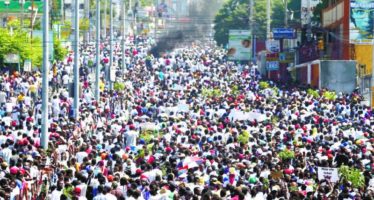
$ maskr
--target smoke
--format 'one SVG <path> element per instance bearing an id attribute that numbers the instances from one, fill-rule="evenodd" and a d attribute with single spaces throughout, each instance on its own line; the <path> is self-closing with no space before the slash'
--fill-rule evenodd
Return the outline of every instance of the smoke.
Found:
<path id="1" fill-rule="evenodd" d="M 188 7 L 188 16 L 179 16 L 179 20 L 170 20 L 167 24 L 167 30 L 163 30 L 164 34 L 157 38 L 157 42 L 150 51 L 155 57 L 159 57 L 164 53 L 171 51 L 177 47 L 186 44 L 190 44 L 195 41 L 203 41 L 211 38 L 212 32 L 212 25 L 214 17 L 222 4 L 223 0 L 190 0 Z M 181 1 L 186 1 L 184 0 L 178 0 Z"/>
<path id="2" fill-rule="evenodd" d="M 167 34 L 162 36 L 157 42 L 156 45 L 151 48 L 150 52 L 153 56 L 158 57 L 162 56 L 162 54 L 172 50 L 175 48 L 178 43 L 184 40 L 185 36 L 182 31 L 178 30 L 180 31 L 171 31 Z"/>

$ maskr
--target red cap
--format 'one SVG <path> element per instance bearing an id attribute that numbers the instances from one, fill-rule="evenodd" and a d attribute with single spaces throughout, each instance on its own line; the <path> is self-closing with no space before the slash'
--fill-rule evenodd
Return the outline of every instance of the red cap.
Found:
<path id="1" fill-rule="evenodd" d="M 111 182 L 115 179 L 114 178 L 112 175 L 107 175 L 109 176 L 107 178 L 109 182 Z"/>
<path id="2" fill-rule="evenodd" d="M 79 195 L 80 195 L 81 191 L 82 190 L 78 187 L 75 187 L 74 192 L 74 194 Z"/>

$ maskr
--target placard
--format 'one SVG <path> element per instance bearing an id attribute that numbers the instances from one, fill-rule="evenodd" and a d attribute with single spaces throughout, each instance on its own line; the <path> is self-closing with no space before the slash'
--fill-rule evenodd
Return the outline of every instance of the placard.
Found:
<path id="1" fill-rule="evenodd" d="M 318 179 L 321 180 L 327 180 L 334 183 L 338 182 L 339 180 L 338 168 L 321 167 L 318 167 Z"/>
<path id="2" fill-rule="evenodd" d="M 24 66 L 23 71 L 27 72 L 31 72 L 32 70 L 32 65 L 31 60 L 25 60 L 24 62 Z"/>

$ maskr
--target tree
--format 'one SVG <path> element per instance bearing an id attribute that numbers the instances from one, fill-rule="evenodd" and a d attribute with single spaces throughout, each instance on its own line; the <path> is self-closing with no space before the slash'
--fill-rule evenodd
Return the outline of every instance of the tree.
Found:
<path id="1" fill-rule="evenodd" d="M 219 11 L 214 20 L 215 26 L 214 28 L 215 32 L 214 38 L 219 45 L 226 45 L 228 42 L 228 34 L 230 29 L 249 29 L 249 10 L 248 0 L 227 0 Z M 266 0 L 254 0 L 254 14 L 253 31 L 257 38 L 264 39 L 266 38 Z M 271 27 L 283 27 L 284 23 L 285 9 L 284 0 L 273 0 L 272 4 Z M 290 1 L 288 5 L 289 10 L 300 10 L 300 0 L 288 0 Z M 295 20 L 289 20 L 291 22 Z"/>
<path id="2" fill-rule="evenodd" d="M 62 61 L 67 55 L 68 54 L 68 50 L 67 49 L 62 47 L 61 41 L 57 38 L 54 38 L 54 59 L 58 61 Z"/>
<path id="3" fill-rule="evenodd" d="M 4 28 L 0 28 L 0 58 L 2 61 L 5 55 L 11 53 L 19 54 L 22 62 L 27 59 L 31 59 L 33 65 L 37 66 L 41 66 L 42 60 L 42 44 L 40 38 L 33 38 L 32 42 L 27 32 L 23 31 L 19 29 L 14 29 L 12 32 Z"/>
<path id="4" fill-rule="evenodd" d="M 314 24 L 320 24 L 322 20 L 322 10 L 328 7 L 329 4 L 328 0 L 322 0 L 315 8 L 313 12 L 312 22 L 314 22 Z"/>

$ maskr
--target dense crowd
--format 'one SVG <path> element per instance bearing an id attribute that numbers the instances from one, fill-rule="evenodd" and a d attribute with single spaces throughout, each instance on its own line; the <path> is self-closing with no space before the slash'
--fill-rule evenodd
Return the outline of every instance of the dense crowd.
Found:
<path id="1" fill-rule="evenodd" d="M 50 94 L 49 117 L 49 148 L 45 151 L 40 148 L 41 111 L 41 77 L 38 71 L 23 73 L 1 72 L 0 111 L 0 183 L 0 199 L 20 200 L 47 199 L 88 199 L 101 200 L 124 199 L 166 200 L 171 199 L 233 200 L 294 199 L 374 199 L 373 125 L 373 110 L 360 104 L 360 96 L 356 94 L 338 94 L 336 99 L 327 99 L 322 94 L 324 90 L 317 91 L 322 95 L 317 97 L 300 88 L 262 80 L 255 66 L 229 62 L 223 49 L 195 44 L 183 49 L 177 49 L 158 58 L 149 54 L 149 47 L 146 39 L 139 39 L 135 44 L 129 43 L 126 52 L 126 59 L 121 58 L 120 45 L 116 45 L 114 62 L 118 65 L 117 81 L 112 92 L 104 81 L 108 67 L 102 67 L 100 87 L 100 100 L 96 101 L 93 94 L 94 50 L 90 45 L 84 46 L 81 60 L 81 79 L 80 110 L 78 120 L 72 117 L 72 98 L 69 94 L 69 86 L 72 76 L 72 54 L 63 62 L 55 63 L 52 68 L 50 84 L 53 90 Z M 318 167 L 339 168 L 343 166 L 358 169 L 365 182 L 359 186 L 341 177 L 337 181 L 329 177 L 319 178 Z M 102 44 L 102 66 L 108 66 L 108 45 Z M 292 154 L 287 159 L 281 153 Z M 266 81 L 267 87 L 261 86 Z M 126 67 L 122 68 L 122 61 Z"/>

